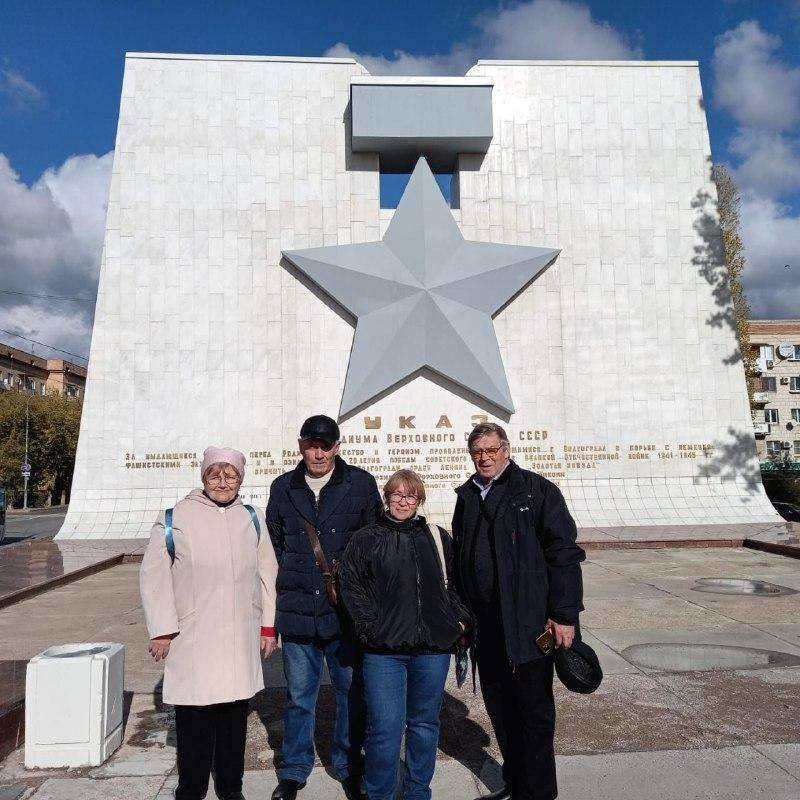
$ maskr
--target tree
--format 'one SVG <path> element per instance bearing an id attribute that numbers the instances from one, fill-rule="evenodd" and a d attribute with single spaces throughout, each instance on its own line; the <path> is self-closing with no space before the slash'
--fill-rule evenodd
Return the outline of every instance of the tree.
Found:
<path id="1" fill-rule="evenodd" d="M 750 309 L 743 290 L 742 278 L 746 262 L 744 247 L 740 234 L 740 194 L 732 176 L 724 166 L 716 165 L 711 172 L 717 189 L 719 219 L 722 236 L 722 241 L 727 267 L 730 296 L 733 309 L 735 331 L 742 357 L 750 402 L 752 409 L 755 378 L 755 357 L 751 351 L 749 328 Z"/>
<path id="2" fill-rule="evenodd" d="M 8 490 L 9 504 L 16 502 L 22 497 L 24 484 L 21 471 L 25 453 L 25 437 L 26 405 L 28 409 L 29 431 L 28 459 L 32 467 L 29 483 L 29 503 L 35 503 L 36 498 L 44 495 L 51 503 L 67 501 L 71 485 L 80 422 L 81 404 L 56 395 L 42 397 L 4 390 L 0 395 L 0 483 Z"/>

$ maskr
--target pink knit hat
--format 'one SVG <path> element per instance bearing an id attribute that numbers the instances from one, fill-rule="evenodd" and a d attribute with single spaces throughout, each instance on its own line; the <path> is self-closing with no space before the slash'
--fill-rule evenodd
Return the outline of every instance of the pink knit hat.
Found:
<path id="1" fill-rule="evenodd" d="M 201 466 L 201 478 L 212 464 L 223 463 L 233 466 L 242 479 L 244 476 L 244 469 L 246 461 L 244 454 L 241 452 L 232 448 L 222 448 L 211 446 L 205 449 Z"/>

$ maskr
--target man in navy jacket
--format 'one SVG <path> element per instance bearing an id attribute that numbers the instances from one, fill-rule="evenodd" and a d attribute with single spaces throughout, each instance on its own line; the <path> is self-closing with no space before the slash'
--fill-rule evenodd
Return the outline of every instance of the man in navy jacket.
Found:
<path id="1" fill-rule="evenodd" d="M 273 800 L 293 800 L 304 786 L 314 764 L 314 719 L 323 661 L 327 663 L 336 698 L 336 718 L 331 751 L 332 766 L 348 800 L 364 799 L 362 784 L 363 767 L 364 709 L 357 678 L 358 650 L 352 637 L 342 630 L 338 611 L 329 603 L 322 574 L 309 539 L 306 523 L 313 525 L 329 566 L 340 560 L 354 530 L 374 522 L 383 507 L 375 480 L 368 472 L 348 464 L 338 455 L 340 435 L 337 423 L 331 418 L 319 414 L 304 421 L 298 442 L 303 461 L 273 482 L 267 508 L 267 523 L 278 563 L 276 629 L 282 638 L 283 664 L 288 688 L 278 785 L 272 795 Z"/>
<path id="2" fill-rule="evenodd" d="M 503 427 L 489 422 L 473 428 L 467 443 L 476 471 L 459 489 L 453 521 L 457 590 L 468 603 L 476 621 L 475 651 L 483 698 L 502 752 L 505 787 L 481 800 L 551 800 L 557 796 L 554 749 L 555 709 L 553 694 L 553 657 L 544 654 L 535 641 L 546 630 L 551 631 L 556 647 L 571 647 L 582 606 L 581 564 L 586 554 L 576 543 L 576 527 L 559 489 L 545 478 L 521 468 L 510 459 L 510 445 Z"/>

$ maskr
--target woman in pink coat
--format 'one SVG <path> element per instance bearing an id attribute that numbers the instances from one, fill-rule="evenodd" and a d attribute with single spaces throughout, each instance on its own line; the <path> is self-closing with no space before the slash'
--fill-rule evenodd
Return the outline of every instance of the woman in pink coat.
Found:
<path id="1" fill-rule="evenodd" d="M 217 796 L 223 800 L 241 799 L 248 700 L 264 686 L 261 658 L 271 656 L 277 645 L 274 628 L 277 564 L 262 512 L 243 504 L 238 493 L 244 475 L 245 455 L 233 449 L 209 447 L 205 452 L 201 472 L 203 488 L 194 490 L 169 512 L 164 512 L 153 527 L 140 572 L 140 589 L 150 641 L 149 650 L 155 660 L 165 659 L 163 700 L 175 706 L 179 782 L 175 794 L 176 800 L 199 800 L 206 796 L 212 765 L 215 772 Z"/>

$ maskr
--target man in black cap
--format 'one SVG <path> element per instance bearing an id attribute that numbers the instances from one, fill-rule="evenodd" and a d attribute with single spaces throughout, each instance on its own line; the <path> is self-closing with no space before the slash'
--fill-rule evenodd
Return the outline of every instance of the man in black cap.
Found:
<path id="1" fill-rule="evenodd" d="M 519 467 L 510 457 L 510 444 L 504 429 L 493 422 L 475 426 L 468 439 L 468 449 L 476 471 L 458 490 L 453 522 L 456 584 L 462 598 L 466 599 L 476 621 L 475 651 L 483 698 L 503 757 L 504 788 L 478 800 L 553 800 L 557 795 L 554 748 L 555 710 L 553 691 L 553 658 L 537 645 L 537 638 L 547 630 L 555 647 L 571 647 L 582 606 L 581 564 L 586 554 L 576 543 L 576 527 L 559 489 L 544 477 Z"/>
<path id="2" fill-rule="evenodd" d="M 343 630 L 339 613 L 332 603 L 330 582 L 323 577 L 338 562 L 354 531 L 375 521 L 383 507 L 375 480 L 368 472 L 348 464 L 339 456 L 340 434 L 337 423 L 328 416 L 315 415 L 303 422 L 298 443 L 302 458 L 297 467 L 276 479 L 271 487 L 267 511 L 267 523 L 278 562 L 276 631 L 282 636 L 283 665 L 287 684 L 287 698 L 278 785 L 272 795 L 273 800 L 294 800 L 305 784 L 314 764 L 314 733 L 315 711 L 324 660 L 327 664 L 336 699 L 336 716 L 331 752 L 332 767 L 349 800 L 365 800 L 362 778 L 363 774 L 364 710 L 358 673 L 358 649 L 354 639 Z"/>

